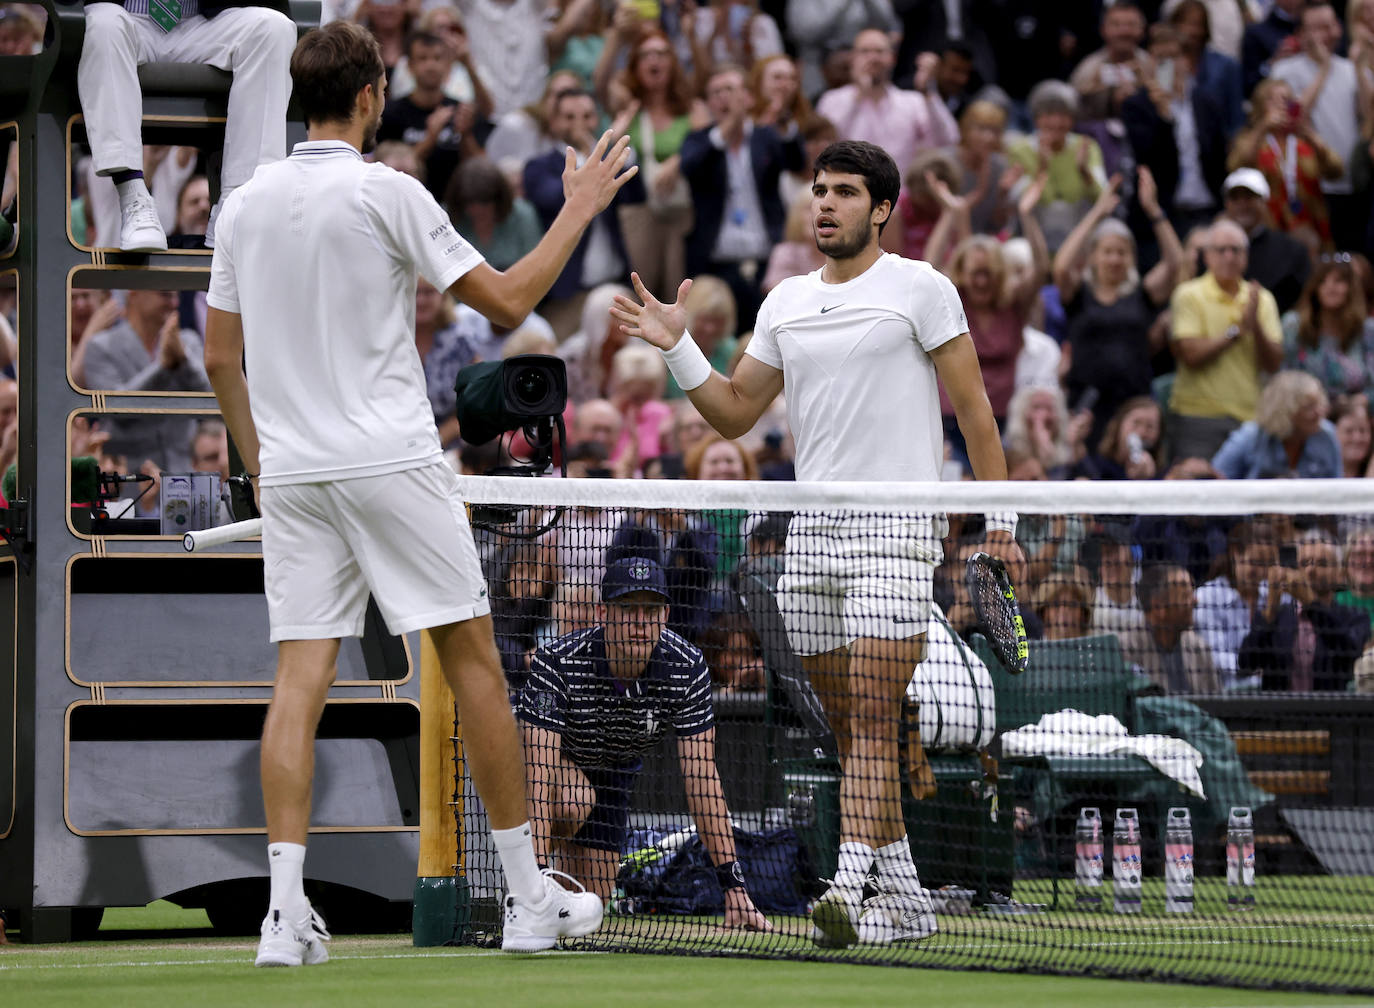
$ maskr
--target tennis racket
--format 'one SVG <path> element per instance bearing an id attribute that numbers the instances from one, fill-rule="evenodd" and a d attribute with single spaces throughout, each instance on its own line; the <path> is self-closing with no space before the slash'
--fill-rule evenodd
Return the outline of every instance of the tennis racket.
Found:
<path id="1" fill-rule="evenodd" d="M 1027 667 L 1029 650 L 1026 632 L 1018 607 L 1014 588 L 1002 560 L 981 551 L 973 554 L 967 562 L 966 581 L 979 627 L 988 639 L 1000 661 L 1013 674 L 1021 674 Z"/>
<path id="2" fill-rule="evenodd" d="M 183 546 L 187 552 L 197 552 L 211 547 L 261 536 L 263 523 L 260 517 L 203 530 L 188 532 L 183 536 Z"/>

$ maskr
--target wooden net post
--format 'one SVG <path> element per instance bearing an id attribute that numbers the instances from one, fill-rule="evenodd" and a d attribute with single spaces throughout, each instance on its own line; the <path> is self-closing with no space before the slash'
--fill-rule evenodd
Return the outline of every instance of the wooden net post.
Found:
<path id="1" fill-rule="evenodd" d="M 420 813 L 419 853 L 412 922 L 414 946 L 425 947 L 458 943 L 465 939 L 471 920 L 470 890 L 464 873 L 462 840 L 459 824 L 462 814 L 462 751 L 460 739 L 456 738 L 455 699 L 442 673 L 432 637 L 428 630 L 421 632 Z"/>

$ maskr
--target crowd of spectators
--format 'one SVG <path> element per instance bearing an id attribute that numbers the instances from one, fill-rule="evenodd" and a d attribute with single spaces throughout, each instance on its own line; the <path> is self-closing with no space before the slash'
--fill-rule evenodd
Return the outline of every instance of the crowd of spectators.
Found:
<path id="1" fill-rule="evenodd" d="M 572 474 L 634 478 L 792 478 L 790 440 L 780 403 L 737 443 L 714 438 L 653 353 L 628 342 L 606 310 L 634 270 L 662 298 L 690 276 L 689 329 L 715 367 L 728 373 L 745 348 L 760 300 L 782 279 L 820 267 L 808 216 L 811 159 L 834 138 L 871 139 L 893 154 L 905 182 L 882 246 L 941 268 L 959 288 L 1014 478 L 1123 480 L 1370 476 L 1374 348 L 1374 215 L 1374 4 L 1292 0 L 1110 0 L 1056 4 L 1016 0 L 325 0 L 324 19 L 353 18 L 377 35 L 388 70 L 388 98 L 373 158 L 416 177 L 448 208 L 456 228 L 500 269 L 527 254 L 562 204 L 564 149 L 585 159 L 602 129 L 629 132 L 641 174 L 588 231 L 539 312 L 506 331 L 422 281 L 416 293 L 416 342 L 436 422 L 455 463 L 477 472 L 496 459 L 486 447 L 465 445 L 453 413 L 453 377 L 468 363 L 528 352 L 557 353 L 569 366 L 566 461 Z M 1374 617 L 1374 535 L 1349 520 L 1304 526 L 1154 517 L 1120 527 L 1070 515 L 1023 519 L 1027 615 L 1047 637 L 1113 628 L 1137 663 L 1169 689 L 1344 685 Z M 542 548 L 498 550 L 493 574 L 513 587 L 499 627 L 507 654 L 520 655 L 585 598 L 607 556 L 634 550 L 658 558 L 676 581 L 671 626 L 697 641 L 735 639 L 730 582 L 758 516 L 717 511 L 677 517 L 627 514 L 600 531 L 572 514 Z M 203 295 L 71 291 L 71 378 L 94 390 L 203 391 Z M 171 243 L 194 246 L 211 213 L 204 159 L 197 151 L 147 147 L 143 169 Z M 85 437 L 131 471 L 190 468 L 195 423 L 92 419 Z M 95 246 L 114 245 L 119 216 L 88 164 L 76 170 L 72 235 Z M 11 53 L 42 45 L 31 7 L 0 6 L 0 46 Z M 946 479 L 966 474 L 967 454 L 946 402 Z M 1246 555 L 1295 547 L 1297 566 Z M 1301 657 L 1268 665 L 1254 657 L 1259 646 Z"/>

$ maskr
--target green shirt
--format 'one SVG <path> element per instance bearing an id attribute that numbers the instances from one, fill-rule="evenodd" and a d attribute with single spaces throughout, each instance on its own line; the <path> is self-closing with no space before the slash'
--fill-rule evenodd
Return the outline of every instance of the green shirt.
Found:
<path id="1" fill-rule="evenodd" d="M 511 211 L 506 218 L 498 223 L 490 242 L 486 245 L 481 244 L 473 232 L 471 221 L 464 214 L 453 222 L 458 233 L 478 250 L 494 269 L 504 271 L 535 248 L 544 232 L 535 207 L 523 198 L 516 198 Z"/>
<path id="2" fill-rule="evenodd" d="M 1363 611 L 1370 620 L 1372 629 L 1374 626 L 1374 596 L 1362 596 L 1358 595 L 1347 589 L 1335 593 L 1335 603 Z"/>

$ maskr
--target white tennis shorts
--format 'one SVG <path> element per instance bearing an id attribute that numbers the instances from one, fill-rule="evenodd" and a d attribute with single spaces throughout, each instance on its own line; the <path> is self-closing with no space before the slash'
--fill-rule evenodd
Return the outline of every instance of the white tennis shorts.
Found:
<path id="1" fill-rule="evenodd" d="M 798 514 L 791 523 L 785 550 L 785 568 L 778 587 L 778 602 L 792 648 L 799 657 L 821 654 L 852 644 L 857 639 L 903 640 L 925 633 L 930 619 L 934 571 L 941 559 L 941 548 L 928 520 L 906 518 L 889 520 L 867 515 L 857 518 Z"/>
<path id="2" fill-rule="evenodd" d="M 390 633 L 397 634 L 467 620 L 490 612 L 488 594 L 456 477 L 447 464 L 440 462 L 383 475 L 314 483 L 262 487 L 264 573 L 271 641 L 339 638 L 362 635 L 369 591 L 376 599 Z"/>

